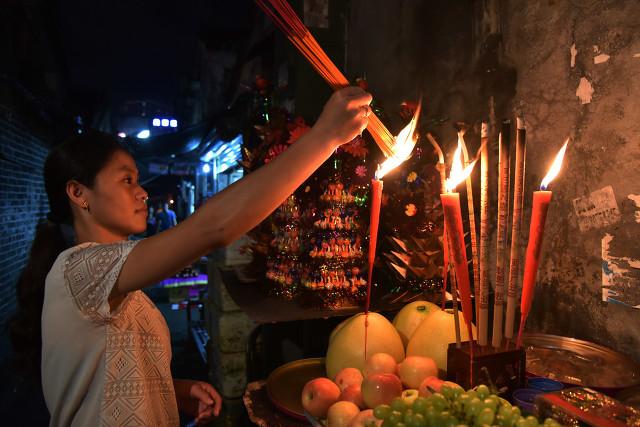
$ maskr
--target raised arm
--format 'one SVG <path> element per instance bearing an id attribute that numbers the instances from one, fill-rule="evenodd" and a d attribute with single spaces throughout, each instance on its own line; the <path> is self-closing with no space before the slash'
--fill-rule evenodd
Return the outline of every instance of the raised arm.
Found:
<path id="1" fill-rule="evenodd" d="M 334 93 L 326 104 L 322 113 L 313 128 L 273 161 L 253 172 L 210 199 L 192 215 L 175 227 L 140 242 L 132 251 L 122 269 L 115 292 L 121 295 L 153 284 L 177 272 L 199 257 L 208 253 L 213 249 L 226 246 L 260 223 L 318 168 L 338 146 L 347 142 L 363 131 L 367 124 L 371 96 L 359 88 L 349 87 Z"/>

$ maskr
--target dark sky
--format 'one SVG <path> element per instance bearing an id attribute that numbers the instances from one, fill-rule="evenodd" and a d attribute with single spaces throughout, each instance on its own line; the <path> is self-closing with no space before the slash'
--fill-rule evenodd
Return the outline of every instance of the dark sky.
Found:
<path id="1" fill-rule="evenodd" d="M 251 1 L 193 0 L 59 0 L 56 18 L 59 24 L 65 61 L 69 69 L 72 89 L 81 92 L 105 92 L 111 100 L 143 98 L 154 98 L 171 104 L 178 93 L 180 77 L 197 77 L 200 66 L 197 62 L 198 35 L 215 33 L 220 28 L 232 31 L 236 27 L 246 26 L 247 15 L 253 5 Z"/>

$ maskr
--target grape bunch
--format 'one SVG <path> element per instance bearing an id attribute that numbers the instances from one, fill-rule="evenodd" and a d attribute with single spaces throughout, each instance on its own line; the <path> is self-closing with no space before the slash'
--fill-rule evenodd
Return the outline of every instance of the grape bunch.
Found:
<path id="1" fill-rule="evenodd" d="M 374 415 L 378 420 L 383 420 L 382 427 L 436 427 L 489 426 L 512 427 L 535 427 L 539 426 L 550 427 L 561 426 L 558 422 L 550 418 L 546 419 L 542 425 L 535 416 L 523 416 L 519 408 L 490 392 L 489 388 L 485 385 L 480 385 L 467 391 L 455 383 L 448 382 L 442 385 L 440 392 L 436 392 L 428 397 L 416 397 L 409 399 L 398 397 L 393 399 L 389 405 L 379 405 L 374 408 Z"/>

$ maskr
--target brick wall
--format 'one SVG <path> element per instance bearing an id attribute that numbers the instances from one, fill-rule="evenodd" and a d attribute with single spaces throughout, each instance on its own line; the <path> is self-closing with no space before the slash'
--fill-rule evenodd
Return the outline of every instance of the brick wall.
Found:
<path id="1" fill-rule="evenodd" d="M 27 259 L 37 220 L 45 217 L 48 210 L 48 204 L 42 178 L 42 170 L 48 148 L 43 140 L 35 136 L 7 110 L 0 109 L 0 312 L 0 325 L 2 325 L 14 311 L 16 306 L 15 293 L 15 285 L 17 278 Z"/>

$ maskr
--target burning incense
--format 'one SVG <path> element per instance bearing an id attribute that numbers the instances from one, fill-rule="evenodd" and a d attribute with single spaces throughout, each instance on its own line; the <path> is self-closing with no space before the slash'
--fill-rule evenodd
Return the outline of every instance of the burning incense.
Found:
<path id="1" fill-rule="evenodd" d="M 476 320 L 478 324 L 478 343 L 482 346 L 487 345 L 488 325 L 488 307 L 489 285 L 489 248 L 490 244 L 489 231 L 489 202 L 488 161 L 488 146 L 489 134 L 488 123 L 483 121 L 481 131 L 481 173 L 480 228 L 480 296 L 476 303 L 480 308 Z"/>
<path id="2" fill-rule="evenodd" d="M 450 266 L 449 251 L 449 247 L 447 235 L 446 224 L 444 224 L 443 229 L 443 283 L 442 294 L 441 309 L 444 310 L 446 302 L 446 294 L 448 273 L 450 270 L 452 275 L 454 274 Z M 441 193 L 446 193 L 446 167 L 444 159 L 444 155 L 439 145 L 433 136 L 429 133 L 427 133 L 427 137 L 434 148 L 438 156 L 438 162 L 436 165 L 436 169 L 440 172 Z M 459 327 L 456 331 L 459 332 Z"/>
<path id="3" fill-rule="evenodd" d="M 257 4 L 311 64 L 325 81 L 335 90 L 349 86 L 349 82 L 347 79 L 326 54 L 286 0 L 256 0 Z M 387 157 L 393 155 L 393 136 L 376 115 L 372 114 L 369 118 L 367 129 L 374 139 L 376 143 Z"/>
<path id="4" fill-rule="evenodd" d="M 502 124 L 502 130 L 499 136 L 499 172 L 498 195 L 497 249 L 496 264 L 496 275 L 494 307 L 492 345 L 495 348 L 500 348 L 502 342 L 504 303 L 505 254 L 506 250 L 509 192 L 508 194 L 509 179 L 510 120 L 505 120 Z"/>
<path id="5" fill-rule="evenodd" d="M 478 252 L 477 232 L 474 209 L 473 191 L 471 175 L 466 178 L 467 199 L 471 245 L 473 273 L 473 279 L 476 315 L 476 322 L 478 322 L 479 311 L 480 287 L 479 288 L 480 278 Z M 462 149 L 463 158 L 465 167 L 469 166 L 469 157 L 464 138 L 464 131 L 460 131 L 458 134 L 458 141 Z"/>
<path id="6" fill-rule="evenodd" d="M 527 317 L 531 308 L 537 273 L 538 268 L 546 218 L 552 194 L 552 191 L 546 191 L 547 186 L 557 175 L 561 168 L 563 159 L 569 140 L 567 139 L 555 158 L 553 163 L 541 184 L 540 191 L 533 192 L 533 201 L 528 245 L 527 246 L 521 303 L 521 316 L 519 330 L 517 340 L 517 347 L 520 348 L 522 344 L 522 336 Z"/>
<path id="7" fill-rule="evenodd" d="M 365 309 L 365 356 L 367 353 L 367 337 L 366 328 L 368 324 L 368 313 L 370 306 L 370 300 L 373 268 L 375 259 L 380 212 L 383 183 L 382 178 L 389 172 L 394 169 L 409 158 L 417 140 L 414 134 L 417 125 L 417 121 L 421 111 L 421 104 L 419 104 L 410 123 L 401 131 L 395 139 L 394 150 L 392 155 L 379 165 L 372 183 L 372 197 L 370 223 L 370 236 L 368 258 L 369 263 L 368 270 L 367 295 Z"/>
<path id="8" fill-rule="evenodd" d="M 518 117 L 517 121 L 515 165 L 513 212 L 512 224 L 509 275 L 507 294 L 507 306 L 505 328 L 505 336 L 508 340 L 513 338 L 514 321 L 515 317 L 516 299 L 520 269 L 520 239 L 522 219 L 523 199 L 525 166 L 526 146 L 526 130 L 523 118 Z"/>
<path id="9" fill-rule="evenodd" d="M 472 314 L 471 303 L 471 296 L 465 244 L 459 193 L 455 192 L 456 186 L 465 179 L 471 172 L 475 163 L 473 162 L 463 170 L 461 156 L 462 149 L 460 143 L 455 152 L 450 174 L 450 178 L 446 182 L 446 193 L 441 194 L 441 199 L 443 207 L 446 227 L 449 240 L 451 255 L 455 266 L 457 287 L 459 292 L 462 305 L 463 315 L 467 328 L 471 345 L 471 349 L 473 349 Z M 454 308 L 457 303 L 457 295 L 454 293 Z"/>

